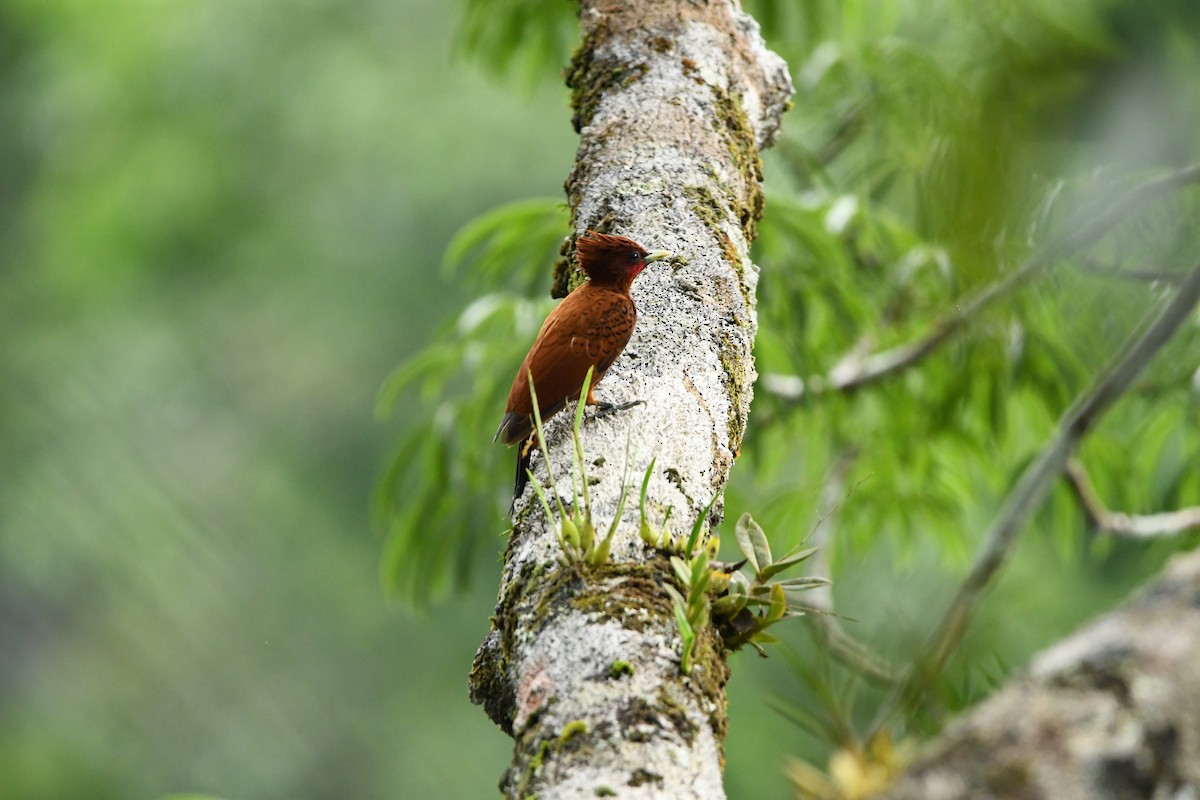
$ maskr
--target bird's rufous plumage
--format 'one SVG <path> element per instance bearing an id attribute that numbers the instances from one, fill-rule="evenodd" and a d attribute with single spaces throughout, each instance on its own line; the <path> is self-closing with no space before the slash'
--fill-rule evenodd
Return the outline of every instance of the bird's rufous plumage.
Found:
<path id="1" fill-rule="evenodd" d="M 650 252 L 631 239 L 589 231 L 575 242 L 581 269 L 588 275 L 588 280 L 569 294 L 548 316 L 520 367 L 512 385 L 503 417 L 494 439 L 511 445 L 528 440 L 533 430 L 533 407 L 529 384 L 531 373 L 541 416 L 545 420 L 562 409 L 566 402 L 579 396 L 588 368 L 594 368 L 586 403 L 593 404 L 597 402 L 592 392 L 629 340 L 636 324 L 636 309 L 629 291 L 633 280 L 648 264 L 671 255 L 663 251 Z M 522 483 L 519 464 L 518 492 Z"/>

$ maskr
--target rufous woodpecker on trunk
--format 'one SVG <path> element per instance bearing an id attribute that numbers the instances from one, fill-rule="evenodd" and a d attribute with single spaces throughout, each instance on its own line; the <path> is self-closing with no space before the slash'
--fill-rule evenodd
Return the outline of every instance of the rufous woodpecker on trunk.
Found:
<path id="1" fill-rule="evenodd" d="M 588 231 L 575 242 L 579 265 L 589 279 L 569 294 L 547 317 L 517 373 L 510 390 L 505 411 L 493 440 L 509 445 L 520 444 L 515 492 L 519 498 L 526 481 L 526 470 L 534 443 L 533 404 L 528 381 L 531 374 L 543 422 L 561 410 L 569 400 L 578 398 L 589 367 L 594 370 L 585 403 L 607 410 L 620 410 L 610 404 L 597 401 L 592 392 L 629 341 L 636 323 L 636 309 L 630 293 L 631 282 L 651 263 L 672 256 L 666 251 L 650 252 L 629 238 Z"/>

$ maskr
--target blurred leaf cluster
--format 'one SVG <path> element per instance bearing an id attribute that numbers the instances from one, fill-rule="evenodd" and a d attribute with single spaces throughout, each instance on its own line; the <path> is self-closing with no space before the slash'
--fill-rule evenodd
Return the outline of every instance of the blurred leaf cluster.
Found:
<path id="1" fill-rule="evenodd" d="M 767 535 L 747 512 L 738 520 L 735 531 L 736 542 L 750 570 L 749 577 L 739 569 L 728 572 L 722 583 L 728 582 L 713 603 L 713 613 L 716 625 L 728 649 L 735 650 L 749 643 L 762 655 L 767 655 L 760 644 L 776 642 L 775 637 L 765 633 L 766 629 L 785 618 L 802 616 L 812 608 L 803 602 L 803 593 L 828 584 L 828 580 L 818 576 L 776 577 L 783 572 L 812 557 L 816 552 L 816 547 L 798 548 L 778 559 L 773 558 Z"/>
<path id="2" fill-rule="evenodd" d="M 482 70 L 453 57 L 458 10 L 436 0 L 308 0 L 280 3 L 36 0 L 0 0 L 0 475 L 0 798 L 147 798 L 190 791 L 231 798 L 477 797 L 491 790 L 509 747 L 465 699 L 464 680 L 492 587 L 441 608 L 436 622 L 406 616 L 379 591 L 380 542 L 368 518 L 371 488 L 394 440 L 414 429 L 404 414 L 381 424 L 370 413 L 382 375 L 424 346 L 436 325 L 476 295 L 438 267 L 447 242 L 466 221 L 498 203 L 557 191 L 574 149 L 563 89 L 506 93 Z M 462 768 L 459 747 L 480 755 L 475 769 Z M 495 561 L 481 548 L 472 556 L 484 569 Z"/>
<path id="3" fill-rule="evenodd" d="M 385 586 L 417 605 L 463 581 L 476 543 L 489 533 L 502 533 L 507 527 L 503 512 L 511 498 L 511 483 L 496 479 L 498 461 L 516 460 L 514 453 L 484 446 L 498 422 L 507 392 L 522 356 L 513 349 L 513 342 L 531 340 L 553 304 L 545 292 L 539 302 L 528 296 L 561 247 L 568 217 L 563 203 L 550 199 L 530 199 L 500 206 L 474 220 L 457 234 L 447 249 L 442 269 L 475 287 L 480 295 L 439 331 L 434 342 L 388 376 L 377 400 L 377 413 L 386 417 L 398 403 L 416 394 L 420 416 L 400 440 L 376 492 L 373 514 L 388 536 L 381 567 Z M 427 525 L 436 520 L 440 533 L 431 537 Z"/>

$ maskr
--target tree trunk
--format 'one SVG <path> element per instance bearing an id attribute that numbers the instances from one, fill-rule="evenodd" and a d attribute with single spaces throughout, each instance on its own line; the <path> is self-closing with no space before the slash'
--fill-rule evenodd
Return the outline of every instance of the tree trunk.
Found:
<path id="1" fill-rule="evenodd" d="M 1195 798 L 1200 796 L 1200 552 L 1177 557 L 1158 581 L 1129 604 L 1090 625 L 1036 657 L 1026 672 L 947 730 L 885 796 L 897 800 L 986 800 L 990 798 L 1020 798 L 1024 800 L 1125 800 L 1129 798 Z"/>
<path id="2" fill-rule="evenodd" d="M 599 399 L 618 403 L 640 398 L 644 404 L 600 419 L 585 416 L 582 439 L 595 527 L 606 530 L 630 475 L 634 484 L 607 563 L 596 567 L 562 563 L 556 520 L 546 518 L 530 487 L 518 500 L 492 629 L 480 648 L 471 672 L 471 696 L 515 741 L 514 760 L 501 785 L 506 796 L 722 798 L 726 666 L 719 637 L 710 629 L 701 630 L 690 675 L 680 672 L 681 639 L 664 583 L 672 579 L 667 560 L 640 540 L 637 489 L 651 459 L 655 459 L 646 505 L 656 525 L 670 511 L 672 528 L 683 536 L 723 487 L 740 445 L 751 397 L 757 270 L 747 254 L 762 207 L 760 149 L 771 144 L 792 91 L 785 62 L 764 47 L 756 23 L 733 2 L 584 0 L 581 4 L 582 43 L 567 73 L 581 143 L 567 188 L 576 235 L 588 228 L 630 236 L 651 249 L 669 249 L 683 258 L 652 265 L 632 287 L 640 318 L 634 336 L 597 391 Z M 573 503 L 570 407 L 547 424 L 546 439 L 557 485 L 551 487 L 546 463 L 535 454 L 532 470 L 550 493 Z M 720 520 L 719 501 L 706 522 Z"/>

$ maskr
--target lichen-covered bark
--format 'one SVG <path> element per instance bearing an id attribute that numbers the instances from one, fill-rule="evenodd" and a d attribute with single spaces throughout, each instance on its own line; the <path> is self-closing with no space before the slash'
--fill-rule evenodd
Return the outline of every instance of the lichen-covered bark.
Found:
<path id="1" fill-rule="evenodd" d="M 654 458 L 647 503 L 656 524 L 671 509 L 671 527 L 682 535 L 724 485 L 741 441 L 751 397 L 757 271 L 747 253 L 762 209 L 760 149 L 771 144 L 792 90 L 785 63 L 765 48 L 755 23 L 733 2 L 584 0 L 581 4 L 582 43 L 567 72 L 581 145 L 566 187 L 577 235 L 587 228 L 630 236 L 649 248 L 671 250 L 682 258 L 649 267 L 632 288 L 640 317 L 633 338 L 597 391 L 598 398 L 616 403 L 640 398 L 644 405 L 600 419 L 584 418 L 583 445 L 591 479 L 592 515 L 602 531 L 613 517 L 627 475 L 638 481 Z M 663 582 L 671 579 L 667 561 L 639 541 L 637 502 L 627 505 L 609 563 L 599 567 L 562 566 L 554 529 L 529 490 L 517 502 L 494 624 L 471 669 L 472 696 L 516 740 L 514 763 L 501 784 L 506 796 L 721 798 L 727 667 L 714 632 L 703 631 L 690 675 L 680 674 L 680 638 Z M 547 439 L 560 497 L 571 503 L 569 412 L 548 424 Z M 535 455 L 533 472 L 548 484 L 547 466 Z M 572 277 L 560 267 L 555 286 L 566 289 Z M 709 523 L 722 516 L 718 501 Z"/>
<path id="2" fill-rule="evenodd" d="M 991 798 L 1020 798 L 1024 800 L 1125 800 L 1129 798 L 1192 798 L 1200 796 L 1200 553 L 1190 553 L 1175 560 L 1161 579 L 1125 607 L 1088 626 L 1035 658 L 1027 672 L 946 731 L 886 796 L 895 800 L 987 800 Z"/>

